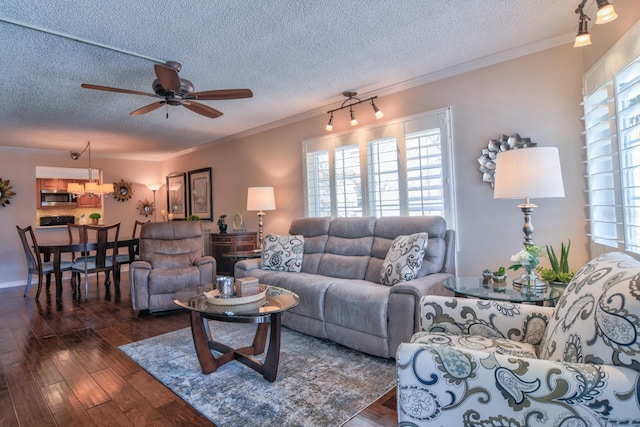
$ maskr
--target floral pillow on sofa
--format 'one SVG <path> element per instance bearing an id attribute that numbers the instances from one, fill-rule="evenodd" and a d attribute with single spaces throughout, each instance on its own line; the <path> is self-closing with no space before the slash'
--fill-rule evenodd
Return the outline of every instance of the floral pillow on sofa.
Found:
<path id="1" fill-rule="evenodd" d="M 422 232 L 409 235 L 400 235 L 395 238 L 386 256 L 381 268 L 380 277 L 381 284 L 391 286 L 397 283 L 414 279 L 420 270 L 428 242 L 428 233 Z"/>
<path id="2" fill-rule="evenodd" d="M 263 243 L 264 247 L 260 264 L 260 269 L 265 270 L 293 272 L 300 272 L 301 270 L 304 246 L 304 235 L 280 235 L 268 234 L 265 238 Z"/>

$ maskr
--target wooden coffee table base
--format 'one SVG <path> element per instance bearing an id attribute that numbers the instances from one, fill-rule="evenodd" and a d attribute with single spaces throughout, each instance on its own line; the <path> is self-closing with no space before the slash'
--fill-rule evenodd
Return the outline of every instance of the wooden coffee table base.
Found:
<path id="1" fill-rule="evenodd" d="M 236 360 L 262 374 L 265 379 L 272 382 L 276 379 L 279 361 L 281 338 L 281 312 L 256 317 L 232 318 L 227 319 L 191 310 L 190 317 L 192 334 L 197 355 L 203 373 L 208 374 L 214 372 L 221 366 L 231 361 Z M 208 324 L 208 318 L 225 321 L 248 323 L 258 323 L 252 346 L 235 349 L 224 344 L 213 340 Z M 265 360 L 261 362 L 252 356 L 262 354 L 265 349 L 267 329 L 270 329 L 270 339 Z M 224 353 L 217 358 L 212 354 L 212 350 Z"/>

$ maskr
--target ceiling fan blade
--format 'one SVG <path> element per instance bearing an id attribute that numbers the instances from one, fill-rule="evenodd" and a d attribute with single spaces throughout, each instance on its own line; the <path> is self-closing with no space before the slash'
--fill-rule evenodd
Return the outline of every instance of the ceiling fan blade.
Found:
<path id="1" fill-rule="evenodd" d="M 249 89 L 227 89 L 225 90 L 214 90 L 208 91 L 196 92 L 189 94 L 186 98 L 190 99 L 207 100 L 225 100 L 247 98 L 253 97 L 253 92 Z"/>
<path id="2" fill-rule="evenodd" d="M 166 101 L 160 101 L 150 104 L 149 104 L 130 113 L 130 115 L 140 115 L 148 113 L 157 109 L 166 104 Z"/>
<path id="3" fill-rule="evenodd" d="M 157 95 L 154 94 L 143 92 L 125 89 L 95 85 L 89 84 L 81 84 L 81 87 L 84 88 L 105 91 L 123 93 L 141 95 L 150 96 L 154 97 Z"/>
<path id="4" fill-rule="evenodd" d="M 203 104 L 192 101 L 188 103 L 181 104 L 188 109 L 194 112 L 210 118 L 215 118 L 220 117 L 223 113 L 215 109 Z"/>
<path id="5" fill-rule="evenodd" d="M 161 64 L 154 64 L 155 73 L 163 88 L 168 91 L 172 91 L 179 94 L 181 87 L 181 83 L 178 74 L 177 70 L 168 66 Z"/>

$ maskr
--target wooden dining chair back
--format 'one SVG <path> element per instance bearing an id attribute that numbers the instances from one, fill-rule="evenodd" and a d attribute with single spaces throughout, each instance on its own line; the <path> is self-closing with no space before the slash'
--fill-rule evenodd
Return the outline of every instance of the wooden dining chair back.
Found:
<path id="1" fill-rule="evenodd" d="M 32 285 L 32 281 L 33 275 L 38 275 L 38 285 L 35 299 L 38 300 L 42 289 L 42 284 L 44 276 L 46 276 L 46 289 L 49 290 L 51 279 L 51 274 L 54 273 L 54 262 L 50 261 L 44 262 L 39 250 L 37 241 L 31 225 L 24 228 L 16 227 L 23 246 L 27 264 L 27 283 L 24 295 L 26 298 Z M 67 261 L 60 261 L 60 270 L 63 271 L 71 270 L 72 263 Z"/>
<path id="2" fill-rule="evenodd" d="M 88 299 L 88 274 L 105 272 L 105 287 L 108 292 L 111 282 L 110 276 L 113 271 L 113 273 L 116 290 L 118 292 L 120 283 L 117 271 L 117 249 L 119 234 L 120 222 L 112 225 L 104 226 L 82 225 L 82 232 L 83 255 L 74 261 L 72 268 L 74 276 L 72 283 L 75 293 L 80 300 L 80 278 L 84 274 L 85 300 Z M 89 237 L 95 233 L 96 239 L 95 241 Z M 94 249 L 93 254 L 89 255 L 92 248 Z"/>
<path id="3" fill-rule="evenodd" d="M 124 264 L 129 264 L 132 262 L 140 259 L 139 254 L 139 240 L 134 246 L 133 254 L 130 254 L 128 249 L 126 253 L 118 253 L 116 259 L 118 266 L 118 278 L 120 278 L 120 266 Z M 132 235 L 132 239 L 139 239 L 140 232 L 142 225 L 147 223 L 151 220 L 143 221 L 135 220 Z"/>

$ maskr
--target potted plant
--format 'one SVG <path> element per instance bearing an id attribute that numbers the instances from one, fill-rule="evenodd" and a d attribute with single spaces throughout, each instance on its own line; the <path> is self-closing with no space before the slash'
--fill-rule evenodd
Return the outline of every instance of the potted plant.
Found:
<path id="1" fill-rule="evenodd" d="M 546 281 L 559 283 L 565 285 L 569 283 L 575 274 L 576 271 L 569 269 L 568 258 L 571 243 L 570 239 L 565 247 L 564 241 L 561 243 L 560 254 L 559 259 L 553 247 L 549 245 L 545 245 L 546 252 L 552 268 L 539 268 L 538 271 L 542 279 Z"/>
<path id="2" fill-rule="evenodd" d="M 195 215 L 190 215 L 185 219 L 188 221 L 199 221 L 201 218 L 199 216 Z"/>
<path id="3" fill-rule="evenodd" d="M 501 290 L 506 288 L 506 269 L 504 266 L 500 266 L 498 269 L 492 272 L 492 277 L 494 284 L 493 283 L 494 290 Z"/>
<path id="4" fill-rule="evenodd" d="M 227 225 L 225 222 L 227 215 L 225 214 L 221 215 L 220 214 L 219 220 L 218 218 L 217 224 L 219 228 L 220 233 L 223 234 L 227 232 Z"/>
<path id="5" fill-rule="evenodd" d="M 101 214 L 96 212 L 89 214 L 89 216 L 92 225 L 98 225 L 99 221 L 100 217 L 101 219 Z"/>
<path id="6" fill-rule="evenodd" d="M 493 275 L 490 269 L 486 269 L 482 271 L 483 284 L 488 284 L 490 280 L 491 280 Z"/>

